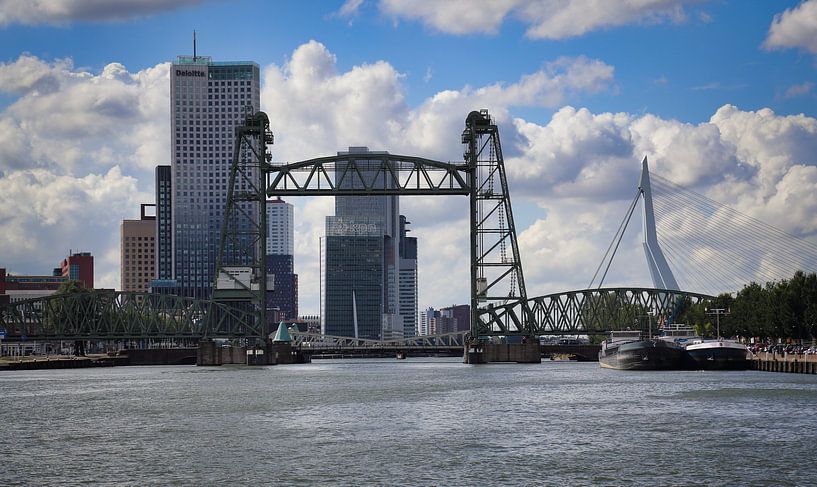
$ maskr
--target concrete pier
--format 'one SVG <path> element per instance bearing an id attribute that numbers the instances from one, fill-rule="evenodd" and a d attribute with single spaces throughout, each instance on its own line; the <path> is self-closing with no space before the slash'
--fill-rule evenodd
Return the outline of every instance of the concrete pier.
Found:
<path id="1" fill-rule="evenodd" d="M 541 354 L 539 342 L 534 339 L 526 343 L 491 343 L 487 342 L 466 344 L 464 351 L 463 362 L 469 364 L 492 363 L 507 363 L 511 362 L 520 363 L 541 363 Z"/>
<path id="2" fill-rule="evenodd" d="M 201 340 L 197 351 L 196 365 L 201 366 L 218 366 L 228 364 L 247 364 L 247 350 L 245 347 L 227 346 L 221 346 L 211 341 Z"/>
<path id="3" fill-rule="evenodd" d="M 304 363 L 311 363 L 311 356 L 295 348 L 288 342 L 275 342 L 267 345 L 261 350 L 256 351 L 252 348 L 218 345 L 214 342 L 202 340 L 199 344 L 195 363 L 200 366 L 217 366 L 231 364 L 254 365 L 270 365 Z"/>

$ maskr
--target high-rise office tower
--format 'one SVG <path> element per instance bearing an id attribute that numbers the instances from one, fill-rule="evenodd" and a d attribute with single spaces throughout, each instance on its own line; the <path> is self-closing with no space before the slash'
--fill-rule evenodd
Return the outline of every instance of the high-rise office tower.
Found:
<path id="1" fill-rule="evenodd" d="M 414 294 L 416 294 L 416 241 L 414 245 L 414 272 L 401 273 L 401 232 L 398 196 L 337 196 L 335 200 L 335 215 L 326 218 L 326 235 L 321 243 L 321 324 L 323 333 L 327 334 L 365 338 L 384 339 L 403 337 L 406 333 L 406 321 L 400 313 L 401 297 L 407 297 L 413 292 L 407 289 L 402 293 L 400 283 L 402 274 L 414 276 Z M 354 162 L 365 178 L 374 178 L 380 166 L 380 161 L 360 159 Z M 384 152 L 371 152 L 365 147 L 350 147 L 349 151 L 338 154 L 388 154 Z M 336 182 L 340 188 L 354 188 L 359 181 L 349 179 Z M 344 172 L 344 163 L 338 163 L 336 178 Z M 416 322 L 416 300 L 415 296 L 413 318 Z M 413 334 L 416 324 L 412 324 L 409 334 Z"/>
<path id="2" fill-rule="evenodd" d="M 269 310 L 268 316 L 273 317 L 273 321 L 298 319 L 298 276 L 294 272 L 294 210 L 293 205 L 279 198 L 275 200 L 267 201 L 266 209 L 268 229 L 267 242 L 267 273 L 274 275 L 274 289 L 267 292 L 267 306 Z"/>
<path id="3" fill-rule="evenodd" d="M 418 296 L 417 255 L 417 237 L 406 237 L 408 230 L 407 225 L 411 223 L 407 221 L 405 216 L 400 215 L 399 252 L 399 288 L 398 293 L 399 311 L 403 324 L 403 335 L 407 337 L 416 336 L 418 327 Z"/>
<path id="4" fill-rule="evenodd" d="M 259 66 L 253 62 L 214 62 L 209 56 L 178 56 L 171 69 L 171 132 L 172 136 L 171 181 L 172 270 L 179 294 L 204 299 L 209 298 L 213 282 L 223 214 L 226 201 L 229 171 L 233 155 L 234 129 L 248 112 L 258 111 L 260 106 L 259 81 Z"/>
<path id="5" fill-rule="evenodd" d="M 171 279 L 173 274 L 172 265 L 172 229 L 171 224 L 172 206 L 171 165 L 157 165 L 155 172 L 155 196 L 156 208 L 155 229 L 156 247 L 155 276 L 151 278 L 164 280 Z"/>
<path id="6" fill-rule="evenodd" d="M 286 202 L 279 197 L 275 200 L 268 200 L 266 206 L 268 229 L 266 252 L 269 255 L 294 255 L 294 209 L 292 204 Z"/>

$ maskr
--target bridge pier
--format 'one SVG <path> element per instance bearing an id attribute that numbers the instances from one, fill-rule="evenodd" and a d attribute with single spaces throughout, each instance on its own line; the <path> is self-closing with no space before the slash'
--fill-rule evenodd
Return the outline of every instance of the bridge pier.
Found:
<path id="1" fill-rule="evenodd" d="M 523 343 L 467 343 L 464 348 L 464 353 L 463 362 L 467 364 L 500 363 L 541 363 L 541 353 L 538 341 L 533 340 Z"/>
<path id="2" fill-rule="evenodd" d="M 196 366 L 218 366 L 228 364 L 247 364 L 247 350 L 245 347 L 227 346 L 221 346 L 210 340 L 200 340 L 196 358 Z"/>
<path id="3" fill-rule="evenodd" d="M 196 358 L 196 366 L 217 366 L 229 364 L 252 365 L 270 365 L 304 363 L 311 363 L 311 355 L 292 347 L 290 343 L 271 343 L 259 351 L 252 348 L 232 346 L 221 346 L 210 340 L 200 340 Z"/>

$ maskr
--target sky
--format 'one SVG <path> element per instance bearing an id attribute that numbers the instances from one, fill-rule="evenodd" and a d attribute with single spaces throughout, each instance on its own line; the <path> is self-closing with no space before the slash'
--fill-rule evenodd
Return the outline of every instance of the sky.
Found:
<path id="1" fill-rule="evenodd" d="M 647 157 L 653 172 L 796 236 L 817 243 L 817 0 L 573 0 L 436 1 L 432 0 L 263 1 L 67 0 L 40 1 L 0 0 L 0 266 L 18 274 L 48 274 L 70 250 L 94 253 L 97 287 L 119 288 L 119 229 L 122 219 L 138 218 L 139 204 L 153 202 L 153 168 L 170 160 L 169 64 L 178 55 L 191 55 L 193 31 L 197 31 L 198 53 L 218 61 L 251 60 L 262 66 L 261 109 L 269 114 L 275 138 L 274 161 L 291 162 L 333 154 L 352 145 L 447 161 L 462 161 L 460 135 L 468 112 L 487 108 L 499 126 L 529 297 L 587 287 L 635 192 L 642 158 Z M 419 241 L 419 307 L 436 307 L 468 302 L 468 251 L 467 198 L 410 198 L 399 202 Z M 318 241 L 334 205 L 330 198 L 299 198 L 295 203 L 296 271 L 299 275 L 301 315 L 319 313 Z M 605 284 L 651 287 L 637 232 L 629 232 Z"/>

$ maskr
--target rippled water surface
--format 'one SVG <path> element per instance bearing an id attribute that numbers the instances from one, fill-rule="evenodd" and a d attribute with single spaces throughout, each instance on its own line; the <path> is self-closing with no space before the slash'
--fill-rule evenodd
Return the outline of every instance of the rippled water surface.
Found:
<path id="1" fill-rule="evenodd" d="M 312 364 L 255 368 L 174 366 L 10 372 L 0 374 L 0 485 L 109 484 L 128 485 L 361 484 L 476 485 L 704 485 L 817 485 L 817 376 L 756 372 L 628 372 L 600 369 L 596 363 L 546 362 L 540 365 L 497 364 L 467 367 L 455 359 L 368 360 L 316 361 Z"/>

